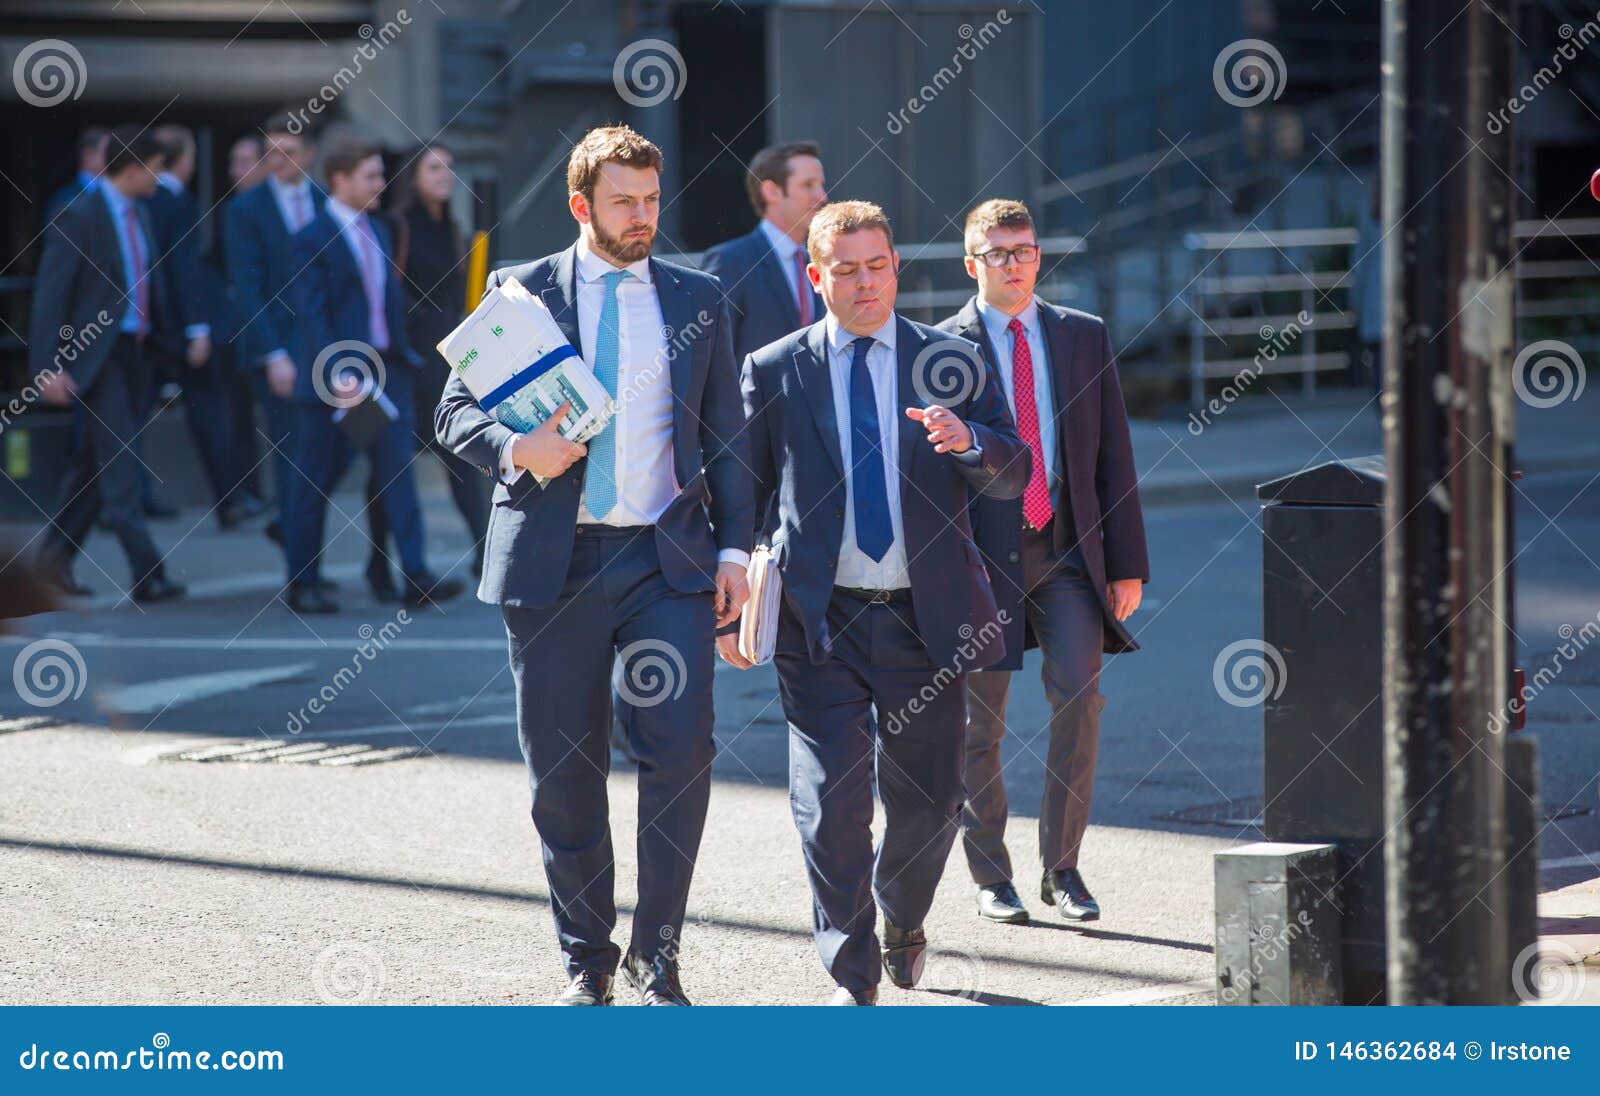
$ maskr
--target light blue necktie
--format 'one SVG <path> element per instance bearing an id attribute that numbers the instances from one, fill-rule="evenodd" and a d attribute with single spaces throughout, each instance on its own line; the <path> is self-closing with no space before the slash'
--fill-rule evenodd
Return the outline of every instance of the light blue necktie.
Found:
<path id="1" fill-rule="evenodd" d="M 587 466 L 584 494 L 585 507 L 596 519 L 603 520 L 615 506 L 618 494 L 615 467 L 615 443 L 619 422 L 615 416 L 604 430 L 588 442 Z M 592 371 L 614 400 L 617 396 L 620 335 L 618 289 L 621 280 L 632 277 L 630 271 L 620 270 L 604 274 L 604 298 L 598 325 Z"/>

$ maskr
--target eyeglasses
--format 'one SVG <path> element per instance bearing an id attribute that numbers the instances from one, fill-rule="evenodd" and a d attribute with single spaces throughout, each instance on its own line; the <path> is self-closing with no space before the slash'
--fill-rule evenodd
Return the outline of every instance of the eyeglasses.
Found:
<path id="1" fill-rule="evenodd" d="M 1038 261 L 1041 252 L 1037 245 L 1025 244 L 1010 249 L 994 248 L 978 253 L 973 253 L 970 257 L 981 260 L 986 266 L 993 268 L 1002 268 L 1014 259 L 1019 265 L 1030 265 Z"/>

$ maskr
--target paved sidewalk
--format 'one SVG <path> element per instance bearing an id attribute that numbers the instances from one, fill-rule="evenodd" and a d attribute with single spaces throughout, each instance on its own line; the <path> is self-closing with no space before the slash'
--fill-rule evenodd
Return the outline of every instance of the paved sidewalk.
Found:
<path id="1" fill-rule="evenodd" d="M 1531 982 L 1540 995 L 1540 1004 L 1571 1004 L 1600 1005 L 1600 878 L 1594 878 L 1543 894 L 1539 901 L 1540 924 L 1539 963 L 1523 981 L 1524 986 Z"/>

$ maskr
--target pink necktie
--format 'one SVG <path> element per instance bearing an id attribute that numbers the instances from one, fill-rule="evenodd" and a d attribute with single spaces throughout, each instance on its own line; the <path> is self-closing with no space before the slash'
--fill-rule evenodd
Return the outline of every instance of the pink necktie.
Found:
<path id="1" fill-rule="evenodd" d="M 1048 467 L 1043 450 L 1035 391 L 1033 366 L 1029 344 L 1021 321 L 1013 318 L 1008 327 L 1013 343 L 1013 384 L 1018 435 L 1028 446 L 1032 454 L 1032 471 L 1023 494 L 1023 511 L 1026 522 L 1036 530 L 1043 529 L 1053 515 L 1048 486 Z"/>
<path id="2" fill-rule="evenodd" d="M 793 261 L 796 269 L 797 297 L 799 320 L 802 327 L 811 325 L 814 321 L 812 295 L 806 269 L 809 260 L 804 248 L 794 252 Z"/>
<path id="3" fill-rule="evenodd" d="M 295 215 L 296 221 L 295 232 L 309 224 L 310 216 L 306 190 L 303 186 L 295 191 Z"/>
<path id="4" fill-rule="evenodd" d="M 134 283 L 132 287 L 137 315 L 137 334 L 142 336 L 150 331 L 148 300 L 149 285 L 146 276 L 144 256 L 141 246 L 135 209 L 130 201 L 123 206 L 123 217 L 127 243 L 132 260 Z"/>
<path id="5" fill-rule="evenodd" d="M 361 246 L 363 283 L 369 307 L 369 322 L 372 344 L 375 349 L 384 350 L 389 348 L 389 336 L 384 305 L 384 280 L 383 259 L 374 239 L 367 215 L 363 213 L 355 220 Z"/>

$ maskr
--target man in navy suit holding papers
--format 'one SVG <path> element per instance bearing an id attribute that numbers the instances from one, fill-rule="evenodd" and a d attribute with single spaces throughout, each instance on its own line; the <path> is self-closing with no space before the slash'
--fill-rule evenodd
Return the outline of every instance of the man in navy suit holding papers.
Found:
<path id="1" fill-rule="evenodd" d="M 886 215 L 872 203 L 851 201 L 824 206 L 810 223 L 808 275 L 826 303 L 826 318 L 748 356 L 742 374 L 759 513 L 769 514 L 766 527 L 782 575 L 783 600 L 774 658 L 790 734 L 790 797 L 814 897 L 814 937 L 821 959 L 837 985 L 835 1005 L 874 1005 L 881 973 L 874 909 L 883 910 L 882 970 L 902 989 L 917 984 L 926 943 L 923 924 L 959 824 L 967 673 L 1004 655 L 1003 628 L 968 518 L 970 496 L 1016 497 L 1028 480 L 1031 459 L 1012 425 L 1002 392 L 973 344 L 895 315 L 898 261 Z M 886 814 L 884 837 L 874 852 L 871 833 L 873 764 Z M 732 634 L 718 637 L 719 653 L 734 666 L 747 666 Z"/>
<path id="2" fill-rule="evenodd" d="M 497 478 L 479 598 L 502 607 L 516 687 L 519 731 L 559 943 L 570 982 L 558 1005 L 610 1005 L 617 966 L 646 1005 L 687 1005 L 677 967 L 687 898 L 709 800 L 715 629 L 736 619 L 747 597 L 745 571 L 753 539 L 754 501 L 744 420 L 725 307 L 714 277 L 650 257 L 660 205 L 661 152 L 626 125 L 591 130 L 573 147 L 568 166 L 569 207 L 580 228 L 577 243 L 557 254 L 490 276 L 491 289 L 510 276 L 544 301 L 567 338 L 618 404 L 612 421 L 585 445 L 561 437 L 555 416 L 526 434 L 511 430 L 484 411 L 458 375 L 449 380 L 435 418 L 440 442 Z M 616 919 L 613 852 L 607 798 L 612 662 L 616 657 L 620 692 L 635 710 L 628 729 L 639 764 L 638 897 L 626 956 L 610 940 Z"/>

